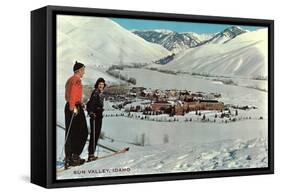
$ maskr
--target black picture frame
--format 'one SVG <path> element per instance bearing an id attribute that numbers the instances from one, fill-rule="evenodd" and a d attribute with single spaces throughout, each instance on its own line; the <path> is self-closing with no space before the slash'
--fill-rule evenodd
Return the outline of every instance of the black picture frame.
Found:
<path id="1" fill-rule="evenodd" d="M 274 21 L 272 20 L 226 17 L 192 15 L 167 13 L 160 13 L 133 11 L 117 10 L 87 8 L 52 6 L 47 6 L 31 12 L 31 182 L 38 185 L 48 188 L 80 186 L 128 183 L 177 180 L 205 178 L 268 174 L 274 174 Z M 56 180 L 55 158 L 56 150 L 55 140 L 56 118 L 56 35 L 56 14 L 76 15 L 83 16 L 97 16 L 126 18 L 147 19 L 174 21 L 202 22 L 207 23 L 242 25 L 255 25 L 268 27 L 268 111 L 268 168 L 209 171 L 205 172 L 194 172 L 163 174 L 141 175 L 118 177 L 109 177 L 65 180 Z"/>

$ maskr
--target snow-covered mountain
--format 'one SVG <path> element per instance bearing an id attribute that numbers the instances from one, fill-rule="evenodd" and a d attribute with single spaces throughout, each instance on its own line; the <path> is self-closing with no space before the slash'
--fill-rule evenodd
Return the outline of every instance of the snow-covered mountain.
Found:
<path id="1" fill-rule="evenodd" d="M 169 30 L 162 29 L 150 30 L 133 30 L 132 32 L 136 34 L 146 40 L 150 42 L 159 44 L 166 48 L 167 49 L 175 53 L 177 53 L 180 51 L 190 48 L 200 46 L 206 44 L 213 43 L 218 44 L 225 43 L 243 33 L 248 32 L 247 30 L 243 30 L 243 29 L 237 26 L 232 26 L 228 28 L 227 28 L 221 32 L 215 33 L 204 33 L 200 34 L 193 32 L 184 32 L 180 33 Z"/>
<path id="2" fill-rule="evenodd" d="M 227 28 L 221 32 L 217 33 L 212 37 L 211 38 L 204 41 L 202 41 L 200 45 L 211 43 L 225 43 L 236 37 L 241 34 L 248 32 L 248 31 L 241 28 L 237 26 L 232 26 L 228 28 Z"/>
<path id="3" fill-rule="evenodd" d="M 58 71 L 59 81 L 60 79 L 63 83 L 67 77 L 72 74 L 72 66 L 76 60 L 85 63 L 88 68 L 93 75 L 86 74 L 86 77 L 93 77 L 95 71 L 100 71 L 101 69 L 105 69 L 112 65 L 138 63 L 144 63 L 154 61 L 170 54 L 171 53 L 160 45 L 148 42 L 122 27 L 118 24 L 108 18 L 77 16 L 58 16 L 57 21 L 57 61 L 59 72 Z"/>
<path id="4" fill-rule="evenodd" d="M 204 42 L 214 37 L 217 33 L 201 33 L 201 34 L 193 32 L 183 32 L 182 34 L 190 35 L 194 37 L 194 38 L 199 40 L 199 42 Z"/>
<path id="5" fill-rule="evenodd" d="M 164 29 L 152 30 L 139 30 L 129 31 L 108 18 L 77 16 L 59 16 L 57 20 L 57 54 L 58 80 L 59 84 L 64 84 L 66 80 L 72 73 L 72 67 L 75 60 L 85 63 L 87 67 L 85 80 L 92 80 L 100 76 L 104 77 L 109 81 L 116 82 L 117 80 L 105 73 L 106 69 L 112 65 L 126 64 L 127 65 L 138 63 L 148 63 L 162 59 L 176 52 L 174 59 L 167 64 L 158 68 L 176 71 L 214 75 L 249 77 L 267 77 L 267 29 L 250 32 L 234 25 L 220 32 L 212 34 L 198 34 L 191 32 L 187 32 L 179 33 Z"/>
<path id="6" fill-rule="evenodd" d="M 219 76 L 235 76 L 251 78 L 260 77 L 267 77 L 267 62 L 268 55 L 267 50 L 267 41 L 268 33 L 267 29 L 262 29 L 255 31 L 246 33 L 238 28 L 234 28 L 231 30 L 225 30 L 225 35 L 219 34 L 206 44 L 193 48 L 191 48 L 181 53 L 172 61 L 166 65 L 158 68 L 194 73 L 205 74 Z M 239 36 L 235 35 L 233 34 L 239 34 Z M 223 43 L 225 44 L 218 44 Z"/>
<path id="7" fill-rule="evenodd" d="M 155 30 L 133 30 L 132 32 L 149 42 L 156 43 L 163 46 L 165 48 L 172 52 L 177 53 L 185 49 L 192 47 L 197 46 L 201 41 L 198 36 L 195 36 L 191 33 L 180 33 L 168 30 L 165 30 L 157 29 Z"/>

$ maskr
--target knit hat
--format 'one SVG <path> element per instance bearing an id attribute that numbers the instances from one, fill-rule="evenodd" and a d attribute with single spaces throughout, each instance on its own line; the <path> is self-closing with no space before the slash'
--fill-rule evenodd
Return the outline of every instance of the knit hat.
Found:
<path id="1" fill-rule="evenodd" d="M 74 72 L 78 70 L 83 67 L 85 67 L 85 65 L 76 61 L 73 67 L 73 70 Z"/>

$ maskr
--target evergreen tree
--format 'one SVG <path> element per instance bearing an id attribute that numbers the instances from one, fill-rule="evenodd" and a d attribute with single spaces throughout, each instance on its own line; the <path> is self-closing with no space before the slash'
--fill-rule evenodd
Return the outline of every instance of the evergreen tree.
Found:
<path id="1" fill-rule="evenodd" d="M 206 118 L 205 113 L 203 116 L 203 120 L 207 119 Z"/>

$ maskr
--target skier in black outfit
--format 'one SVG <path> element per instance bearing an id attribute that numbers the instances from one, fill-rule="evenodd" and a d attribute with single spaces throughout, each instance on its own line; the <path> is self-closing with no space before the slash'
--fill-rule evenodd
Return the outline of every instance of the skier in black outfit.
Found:
<path id="1" fill-rule="evenodd" d="M 88 158 L 88 162 L 92 161 L 97 159 L 98 158 L 94 155 L 99 137 L 101 132 L 103 114 L 104 98 L 105 97 L 103 92 L 105 87 L 106 87 L 105 81 L 103 78 L 99 78 L 96 82 L 94 91 L 93 91 L 89 100 L 87 103 L 87 110 L 88 114 L 90 117 L 90 126 L 91 130 L 90 135 L 90 140 L 88 150 L 89 153 Z"/>

